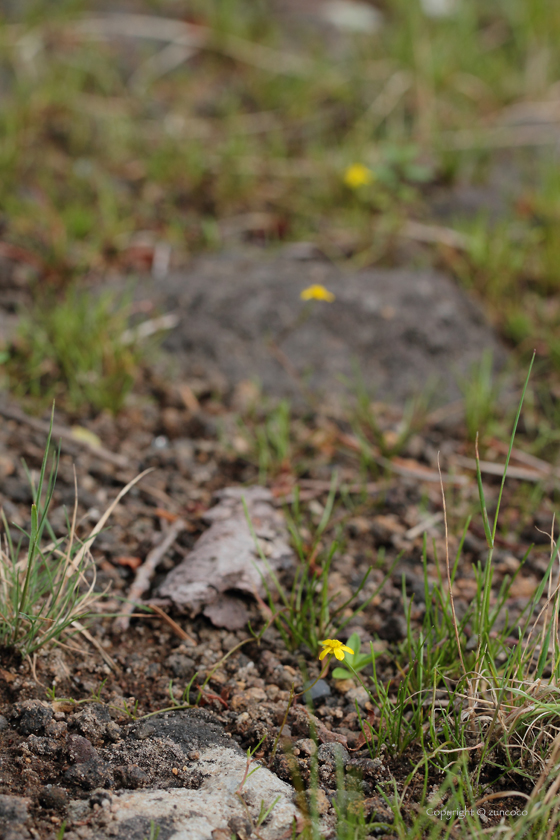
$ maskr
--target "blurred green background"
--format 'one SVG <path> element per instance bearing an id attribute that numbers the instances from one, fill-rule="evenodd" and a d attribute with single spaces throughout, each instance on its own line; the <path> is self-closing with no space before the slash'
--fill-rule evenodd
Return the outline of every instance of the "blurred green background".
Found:
<path id="1" fill-rule="evenodd" d="M 549 427 L 546 446 L 555 435 L 560 384 L 560 179 L 558 135 L 560 120 L 560 5 L 543 0 L 380 0 L 374 4 L 312 0 L 161 0 L 114 3 L 50 2 L 4 3 L 0 21 L 0 254 L 13 270 L 12 287 L 31 288 L 37 308 L 26 306 L 27 327 L 0 349 L 8 386 L 22 393 L 47 393 L 65 365 L 45 361 L 71 317 L 53 319 L 53 309 L 81 310 L 67 298 L 116 274 L 130 274 L 183 265 L 192 254 L 242 240 L 273 247 L 292 241 L 313 243 L 334 261 L 355 266 L 396 265 L 442 267 L 481 300 L 491 320 L 522 366 L 537 348 L 534 401 Z M 129 353 L 115 377 L 121 389 L 135 362 Z M 97 315 L 101 325 L 116 312 L 114 299 Z M 22 296 L 6 294 L 3 304 L 15 312 Z M 110 398 L 97 406 L 119 408 Z M 82 320 L 72 330 L 81 335 Z"/>

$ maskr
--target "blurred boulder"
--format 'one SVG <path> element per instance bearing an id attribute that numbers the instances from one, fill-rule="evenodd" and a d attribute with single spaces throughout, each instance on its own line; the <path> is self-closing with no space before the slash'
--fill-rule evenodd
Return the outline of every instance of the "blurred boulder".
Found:
<path id="1" fill-rule="evenodd" d="M 299 260 L 287 255 L 248 251 L 202 256 L 187 268 L 156 283 L 150 279 L 137 293 L 151 296 L 162 310 L 175 312 L 180 318 L 179 326 L 169 333 L 163 346 L 176 357 L 182 374 L 191 375 L 203 368 L 224 374 L 231 385 L 256 377 L 269 395 L 299 397 L 303 386 L 333 401 L 356 386 L 357 372 L 374 397 L 402 402 L 428 388 L 436 394 L 439 404 L 459 397 L 458 379 L 467 375 L 486 348 L 492 350 L 496 368 L 502 367 L 508 355 L 476 302 L 447 275 L 431 270 L 399 269 L 370 269 L 354 272 L 344 271 L 322 259 Z M 335 295 L 335 301 L 300 300 L 302 290 L 319 283 Z"/>

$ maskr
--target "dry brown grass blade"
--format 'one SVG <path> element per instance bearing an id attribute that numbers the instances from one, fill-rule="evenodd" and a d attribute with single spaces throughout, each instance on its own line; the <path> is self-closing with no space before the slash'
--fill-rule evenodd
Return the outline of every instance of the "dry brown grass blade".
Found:
<path id="1" fill-rule="evenodd" d="M 520 480 L 535 482 L 544 481 L 548 475 L 534 469 L 512 466 L 511 463 L 508 467 L 508 477 Z M 481 473 L 485 473 L 491 475 L 502 476 L 504 472 L 504 464 L 498 464 L 494 462 L 480 460 L 479 463 Z M 476 471 L 476 460 L 460 455 L 455 455 L 454 460 L 456 464 L 465 468 Z"/>
<path id="2" fill-rule="evenodd" d="M 147 556 L 143 564 L 137 570 L 134 582 L 130 588 L 127 602 L 123 605 L 122 614 L 115 619 L 113 626 L 115 632 L 124 632 L 128 629 L 130 621 L 130 614 L 133 610 L 137 602 L 148 589 L 156 568 L 166 553 L 186 526 L 184 520 L 176 519 L 162 536 L 162 540 Z"/>
<path id="3" fill-rule="evenodd" d="M 195 639 L 183 630 L 178 623 L 173 620 L 163 609 L 156 604 L 149 603 L 148 606 L 155 612 L 156 616 L 160 618 L 168 624 L 176 635 L 183 640 L 190 641 L 193 645 L 197 645 Z"/>
<path id="4" fill-rule="evenodd" d="M 72 626 L 76 628 L 96 649 L 100 654 L 105 662 L 112 670 L 116 671 L 118 667 L 116 663 L 104 649 L 97 639 L 93 637 L 80 621 L 77 620 L 72 622 Z"/>
<path id="5" fill-rule="evenodd" d="M 206 49 L 221 53 L 241 62 L 275 74 L 304 75 L 309 72 L 311 61 L 306 57 L 264 46 L 230 34 L 218 39 L 211 28 L 203 25 L 188 23 L 175 19 L 156 16 L 126 13 L 117 13 L 103 16 L 86 16 L 72 25 L 72 31 L 85 37 L 96 39 L 108 39 L 116 36 L 163 41 L 192 50 Z"/>
<path id="6" fill-rule="evenodd" d="M 146 475 L 153 471 L 154 468 L 148 468 L 138 475 L 123 488 L 93 528 L 89 536 L 77 553 L 68 567 L 65 575 L 68 576 L 78 569 L 86 551 L 90 550 L 95 538 L 102 529 L 113 511 L 119 502 L 134 485 Z"/>
<path id="7" fill-rule="evenodd" d="M 401 70 L 392 74 L 381 91 L 353 127 L 353 132 L 366 129 L 370 136 L 392 112 L 396 107 L 402 98 L 412 86 L 413 78 L 409 72 Z"/>
<path id="8" fill-rule="evenodd" d="M 464 660 L 459 634 L 458 623 L 456 614 L 452 587 L 449 552 L 449 539 L 446 502 L 443 481 L 440 464 L 440 456 L 438 451 L 437 460 L 443 508 L 443 516 L 445 535 L 446 561 L 446 568 L 450 602 L 452 610 L 454 631 L 461 664 L 464 676 L 467 677 L 467 671 Z M 467 684 L 470 688 L 470 682 L 467 678 Z"/>
<path id="9" fill-rule="evenodd" d="M 57 424 L 52 424 L 52 439 L 61 439 L 61 448 L 65 449 L 65 445 L 72 444 L 73 446 L 84 447 L 101 459 L 113 464 L 118 467 L 123 469 L 131 467 L 129 458 L 110 451 L 102 447 L 97 446 L 85 439 L 76 437 L 70 428 Z M 42 433 L 47 436 L 51 428 L 51 424 L 28 415 L 15 406 L 8 405 L 0 400 L 0 414 L 7 419 L 12 419 Z"/>
<path id="10" fill-rule="evenodd" d="M 470 245 L 470 240 L 468 236 L 445 226 L 421 223 L 413 220 L 407 220 L 400 230 L 401 235 L 418 242 L 429 244 L 440 244 L 456 250 L 467 250 Z"/>

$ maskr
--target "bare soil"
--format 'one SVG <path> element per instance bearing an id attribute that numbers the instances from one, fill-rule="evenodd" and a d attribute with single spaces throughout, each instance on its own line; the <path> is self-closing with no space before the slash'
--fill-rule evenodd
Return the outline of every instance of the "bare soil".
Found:
<path id="1" fill-rule="evenodd" d="M 119 790 L 150 785 L 153 780 L 137 760 L 115 757 L 117 745 L 128 738 L 135 718 L 171 706 L 194 675 L 192 701 L 210 668 L 250 633 L 215 627 L 203 616 L 170 615 L 174 625 L 157 616 L 137 613 L 127 634 L 113 635 L 111 614 L 118 613 L 139 564 L 175 517 L 182 516 L 188 525 L 160 565 L 151 591 L 193 546 L 205 527 L 200 517 L 211 504 L 213 492 L 226 486 L 257 483 L 259 470 L 239 435 L 234 408 L 241 404 L 244 390 L 220 394 L 204 378 L 171 385 L 146 372 L 142 396 L 119 417 L 73 418 L 57 413 L 56 422 L 68 429 L 76 420 L 99 436 L 106 450 L 123 458 L 121 465 L 92 455 L 84 445 L 63 437 L 58 481 L 50 519 L 56 534 L 65 531 L 65 509 L 74 502 L 74 466 L 78 479 L 80 536 L 84 536 L 125 483 L 146 466 L 155 468 L 123 500 L 93 547 L 99 589 L 110 589 L 89 629 L 98 647 L 79 634 L 23 662 L 10 648 L 0 652 L 0 794 L 30 798 L 30 836 L 50 838 L 64 819 L 69 800 L 91 798 L 96 789 Z M 341 547 L 335 554 L 330 578 L 332 590 L 345 599 L 355 590 L 369 565 L 373 572 L 357 603 L 368 597 L 398 554 L 399 562 L 383 590 L 345 630 L 358 632 L 363 641 L 373 640 L 382 652 L 377 665 L 383 681 L 396 689 L 401 678 L 390 654 L 401 645 L 406 634 L 402 595 L 403 574 L 408 596 L 414 595 L 411 615 L 413 627 L 423 616 L 422 533 L 428 532 L 428 573 L 436 582 L 436 553 L 445 558 L 442 521 L 415 528 L 443 507 L 434 469 L 438 450 L 442 452 L 442 470 L 461 474 L 455 459 L 471 451 L 460 427 L 453 428 L 449 419 L 433 417 L 422 434 L 413 436 L 406 450 L 360 492 L 350 493 L 351 502 L 337 507 L 323 541 L 332 540 L 338 528 Z M 383 753 L 374 760 L 364 745 L 354 701 L 374 725 L 379 711 L 354 683 L 327 678 L 308 707 L 298 697 L 283 728 L 281 746 L 270 766 L 282 779 L 303 789 L 309 781 L 313 729 L 320 741 L 319 781 L 324 792 L 323 812 L 332 813 L 338 749 L 347 768 L 359 771 L 366 813 L 390 824 L 392 816 L 378 790 L 395 780 L 400 787 L 421 755 L 417 747 L 395 757 Z M 267 763 L 285 712 L 291 686 L 301 689 L 304 678 L 317 676 L 319 664 L 306 647 L 289 653 L 272 626 L 258 643 L 251 640 L 217 669 L 199 699 L 199 710 L 220 738 L 230 738 L 244 750 L 264 739 L 256 755 Z M 334 468 L 342 481 L 357 489 L 364 477 L 346 424 L 317 413 L 292 421 L 306 459 L 283 466 L 267 480 L 280 506 L 290 499 L 297 481 L 310 526 L 321 514 Z M 47 435 L 17 414 L 21 409 L 3 402 L 0 432 L 0 503 L 9 522 L 28 529 L 31 496 L 22 458 L 32 471 L 39 468 Z M 547 542 L 535 528 L 545 526 L 547 499 L 535 519 L 527 513 L 519 496 L 521 484 L 513 479 L 508 486 L 505 521 L 496 562 L 495 587 L 517 567 L 529 541 Z M 474 594 L 472 563 L 486 555 L 480 527 L 470 526 L 456 586 L 456 608 L 460 614 Z M 507 607 L 513 619 L 525 605 L 548 561 L 548 545 L 538 547 L 515 581 Z M 447 487 L 453 557 L 464 517 L 475 503 L 475 479 L 464 485 Z M 157 768 L 158 784 L 170 787 L 193 784 L 166 765 Z M 253 627 L 262 626 L 267 611 L 246 597 Z M 184 384 L 197 393 L 198 411 L 184 406 Z M 399 414 L 379 408 L 388 435 Z M 411 783 L 407 795 L 412 807 L 422 789 Z M 502 457 L 490 442 L 486 457 Z"/>

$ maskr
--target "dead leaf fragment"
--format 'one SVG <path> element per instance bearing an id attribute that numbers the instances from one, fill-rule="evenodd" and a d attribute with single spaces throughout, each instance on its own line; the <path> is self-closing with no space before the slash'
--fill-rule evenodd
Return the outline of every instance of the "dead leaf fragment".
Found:
<path id="1" fill-rule="evenodd" d="M 70 430 L 72 438 L 73 438 L 90 446 L 98 448 L 102 446 L 102 443 L 99 437 L 89 429 L 78 425 L 73 425 Z"/>
<path id="2" fill-rule="evenodd" d="M 122 566 L 126 566 L 134 570 L 140 567 L 142 563 L 141 558 L 136 556 L 119 556 L 113 561 Z"/>
<path id="3" fill-rule="evenodd" d="M 68 700 L 62 700 L 58 701 L 55 701 L 51 703 L 54 712 L 62 712 L 67 713 L 72 712 L 75 708 L 76 704 Z"/>
<path id="4" fill-rule="evenodd" d="M 293 558 L 283 514 L 273 506 L 273 496 L 269 490 L 258 486 L 246 488 L 227 488 L 216 494 L 219 503 L 202 515 L 211 526 L 199 539 L 192 550 L 177 567 L 170 572 L 159 588 L 158 596 L 169 599 L 176 608 L 193 616 L 202 612 L 217 626 L 233 630 L 243 628 L 248 618 L 247 607 L 235 593 L 241 593 L 258 598 L 267 595 L 262 579 L 268 579 L 271 568 L 275 572 L 293 563 Z M 252 527 L 259 544 L 258 549 L 244 510 L 244 500 Z"/>
<path id="5" fill-rule="evenodd" d="M 234 630 L 241 629 L 246 626 L 249 616 L 248 609 L 241 599 L 224 594 L 211 604 L 205 607 L 203 611 L 204 616 L 210 619 L 214 626 Z"/>

